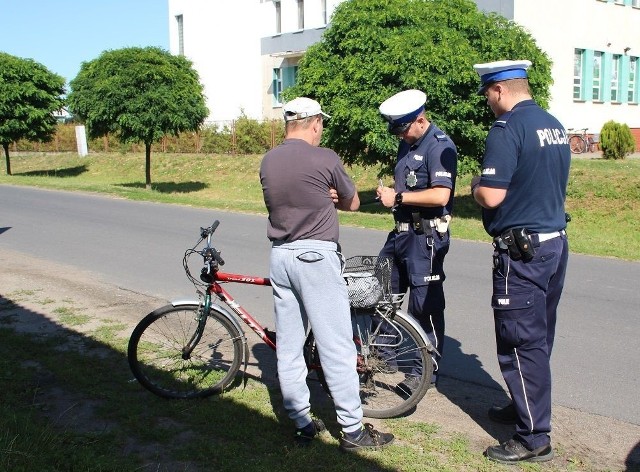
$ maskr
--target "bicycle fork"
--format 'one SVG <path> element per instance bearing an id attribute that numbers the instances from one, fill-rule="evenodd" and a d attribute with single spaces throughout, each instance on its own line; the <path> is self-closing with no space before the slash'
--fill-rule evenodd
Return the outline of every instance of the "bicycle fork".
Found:
<path id="1" fill-rule="evenodd" d="M 202 301 L 199 305 L 199 309 L 195 318 L 197 325 L 195 330 L 189 341 L 183 346 L 181 356 L 183 360 L 187 360 L 191 358 L 191 354 L 200 341 L 206 324 L 207 316 L 211 307 L 211 296 L 207 293 Z"/>

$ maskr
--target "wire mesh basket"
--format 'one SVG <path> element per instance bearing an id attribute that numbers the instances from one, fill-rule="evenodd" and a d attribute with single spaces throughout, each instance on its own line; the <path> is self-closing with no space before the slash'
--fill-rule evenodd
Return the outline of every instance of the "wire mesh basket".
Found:
<path id="1" fill-rule="evenodd" d="M 346 278 L 350 304 L 353 308 L 366 309 L 374 308 L 381 301 L 391 299 L 391 260 L 387 258 L 382 258 L 375 256 L 355 256 L 346 259 L 343 275 Z"/>

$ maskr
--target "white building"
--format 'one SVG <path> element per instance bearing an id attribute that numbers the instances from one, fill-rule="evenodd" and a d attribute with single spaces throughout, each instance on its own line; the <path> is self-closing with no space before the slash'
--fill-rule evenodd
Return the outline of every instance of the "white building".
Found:
<path id="1" fill-rule="evenodd" d="M 256 119 L 281 117 L 280 93 L 295 81 L 298 63 L 308 46 L 320 40 L 335 8 L 343 0 L 169 0 L 170 51 L 175 54 L 183 54 L 193 61 L 202 81 L 213 121 L 233 120 L 243 112 L 248 116 Z M 640 143 L 640 33 L 640 0 L 475 0 L 480 10 L 497 12 L 527 29 L 553 62 L 550 110 L 569 128 L 589 128 L 589 132 L 597 133 L 605 121 L 612 120 L 628 124 Z"/>
<path id="2" fill-rule="evenodd" d="M 553 61 L 552 74 L 554 82 L 551 88 L 550 110 L 567 128 L 589 128 L 590 133 L 598 133 L 605 122 L 612 119 L 617 122 L 627 124 L 634 131 L 636 142 L 640 144 L 640 62 L 640 0 L 479 0 L 475 0 L 481 10 L 494 11 L 524 27 L 535 39 L 538 45 Z"/>

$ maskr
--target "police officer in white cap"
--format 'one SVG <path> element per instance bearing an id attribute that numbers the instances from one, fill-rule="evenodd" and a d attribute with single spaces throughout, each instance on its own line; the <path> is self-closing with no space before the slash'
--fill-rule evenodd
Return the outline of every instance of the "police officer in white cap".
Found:
<path id="1" fill-rule="evenodd" d="M 434 369 L 430 384 L 436 387 L 439 373 L 439 363 L 443 350 L 445 323 L 444 317 L 445 301 L 443 286 L 445 275 L 443 268 L 444 259 L 449 249 L 450 236 L 448 227 L 451 217 L 457 167 L 457 149 L 451 139 L 433 123 L 429 121 L 425 113 L 426 94 L 419 90 L 407 90 L 398 93 L 384 101 L 379 108 L 381 115 L 388 122 L 388 131 L 400 139 L 394 175 L 395 183 L 393 188 L 381 186 L 376 191 L 382 204 L 393 210 L 395 225 L 379 255 L 393 259 L 392 289 L 395 294 L 403 294 L 409 289 L 408 311 L 421 323 L 437 353 L 433 354 Z M 419 386 L 418 379 L 422 372 L 422 367 L 417 361 L 413 370 L 397 388 L 410 395 Z"/>
<path id="2" fill-rule="evenodd" d="M 489 410 L 489 417 L 496 422 L 515 424 L 515 433 L 512 439 L 486 450 L 485 454 L 490 460 L 510 464 L 526 461 L 539 462 L 553 459 L 553 450 L 550 443 L 551 399 L 551 382 L 550 359 L 554 339 L 557 308 L 563 287 L 568 257 L 566 227 L 565 200 L 570 161 L 570 152 L 564 126 L 554 117 L 537 105 L 531 96 L 527 76 L 531 61 L 505 61 L 474 65 L 482 83 L 477 94 L 484 95 L 497 119 L 487 135 L 481 175 L 472 179 L 472 194 L 483 209 L 483 222 L 486 232 L 494 238 L 492 307 L 494 311 L 495 331 L 498 361 L 513 402 L 502 408 L 494 407 Z"/>

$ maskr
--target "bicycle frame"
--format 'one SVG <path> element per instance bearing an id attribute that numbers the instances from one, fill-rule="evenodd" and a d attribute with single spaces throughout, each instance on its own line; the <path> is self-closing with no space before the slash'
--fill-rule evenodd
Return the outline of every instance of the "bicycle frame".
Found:
<path id="1" fill-rule="evenodd" d="M 247 325 L 270 347 L 275 350 L 277 345 L 267 336 L 263 326 L 242 307 L 218 282 L 228 282 L 252 285 L 265 286 L 271 286 L 271 282 L 269 278 L 243 275 L 215 271 L 214 276 L 214 282 L 207 289 L 205 296 L 205 300 L 213 294 L 214 294 L 223 302 L 231 308 L 238 317 Z"/>
<path id="2" fill-rule="evenodd" d="M 225 282 L 268 287 L 272 285 L 270 278 L 219 271 L 224 262 L 219 251 L 211 245 L 211 235 L 219 224 L 216 220 L 211 227 L 201 228 L 201 238 L 194 247 L 185 252 L 183 263 L 187 276 L 197 289 L 198 298 L 176 300 L 151 312 L 140 321 L 130 337 L 127 353 L 129 364 L 137 380 L 150 391 L 164 398 L 200 398 L 222 392 L 230 385 L 243 364 L 246 372 L 250 356 L 250 346 L 243 324 L 247 325 L 271 349 L 276 350 L 275 333 L 261 325 L 225 288 Z M 404 414 L 416 405 L 426 393 L 433 370 L 431 355 L 436 352 L 418 321 L 401 310 L 403 296 L 390 294 L 390 285 L 383 290 L 380 284 L 362 287 L 350 281 L 347 274 L 359 274 L 364 269 L 374 271 L 390 268 L 369 256 L 354 256 L 345 262 L 345 280 L 349 292 L 354 342 L 357 348 L 356 369 L 359 377 L 361 401 L 366 417 L 387 418 Z M 308 331 L 304 347 L 304 356 L 308 369 L 315 372 L 322 387 L 329 393 L 313 332 Z M 200 266 L 198 277 L 192 275 L 188 258 L 193 255 L 204 257 L 204 266 Z M 367 290 L 381 290 L 380 298 L 357 298 Z M 206 240 L 204 249 L 196 249 Z M 377 280 L 382 281 L 382 275 L 378 273 Z"/>
<path id="3" fill-rule="evenodd" d="M 237 319 L 222 306 L 213 303 L 214 296 L 226 305 L 254 332 L 272 349 L 276 350 L 276 344 L 267 334 L 263 326 L 247 311 L 237 302 L 231 294 L 222 287 L 220 283 L 236 283 L 261 286 L 271 286 L 270 278 L 222 272 L 213 270 L 213 283 L 208 284 L 202 300 L 179 300 L 172 302 L 173 306 L 200 304 L 203 308 L 201 313 L 208 313 L 212 306 L 236 326 L 239 332 L 245 333 Z M 382 337 L 392 338 L 387 342 L 377 342 L 367 343 L 369 347 L 395 348 L 402 344 L 403 339 L 396 327 L 396 334 L 386 333 L 382 334 L 378 333 L 379 327 L 373 335 Z M 397 308 L 391 303 L 379 305 L 375 310 L 376 314 L 382 322 L 388 321 L 397 315 Z M 418 322 L 411 317 L 402 317 L 425 339 L 427 352 L 435 353 L 437 349 L 429 342 L 428 337 Z M 199 328 L 188 344 L 191 350 L 197 345 L 202 328 Z M 202 316 L 199 322 L 201 327 L 206 322 L 206 318 Z M 354 333 L 354 338 L 361 338 L 361 333 Z M 246 336 L 243 340 L 246 349 L 248 349 Z M 365 357 L 370 353 L 362 352 Z M 182 356 L 186 356 L 189 352 L 184 352 Z M 311 368 L 319 368 L 312 365 Z M 249 358 L 247 354 L 245 361 Z"/>
<path id="4" fill-rule="evenodd" d="M 202 271 L 201 279 L 207 281 L 206 288 L 203 294 L 203 298 L 200 302 L 192 301 L 186 301 L 182 303 L 200 304 L 203 308 L 203 313 L 208 313 L 213 305 L 212 301 L 213 295 L 226 305 L 271 348 L 276 350 L 276 341 L 268 336 L 263 326 L 233 298 L 233 296 L 222 287 L 220 283 L 236 283 L 261 286 L 272 286 L 269 277 L 263 277 L 223 272 L 219 270 L 219 266 L 224 263 L 219 253 L 211 244 L 212 235 L 218 225 L 218 220 L 209 228 L 201 228 L 201 240 L 206 240 L 206 247 L 200 254 L 205 257 L 205 267 Z M 391 320 L 398 314 L 403 298 L 402 296 L 393 296 L 391 301 L 384 302 L 375 307 L 375 312 L 382 322 Z M 437 352 L 419 323 L 413 317 L 399 315 L 418 332 L 425 342 L 429 352 Z M 236 318 L 221 306 L 215 305 L 216 309 L 232 322 L 240 332 L 245 333 Z M 370 346 L 394 348 L 398 345 L 374 343 Z M 206 323 L 206 318 L 201 316 L 200 324 Z M 357 314 L 357 309 L 352 309 L 352 315 Z M 197 345 L 197 335 L 192 339 Z M 247 346 L 246 336 L 243 343 Z"/>
<path id="5" fill-rule="evenodd" d="M 203 299 L 199 301 L 191 300 L 179 300 L 171 303 L 175 306 L 199 303 L 203 308 L 203 313 L 208 313 L 213 306 L 234 324 L 240 332 L 244 332 L 236 318 L 232 315 L 223 307 L 213 303 L 212 299 L 217 298 L 226 305 L 248 326 L 271 348 L 275 350 L 277 345 L 268 337 L 263 326 L 245 309 L 235 300 L 233 296 L 220 285 L 220 283 L 236 283 L 261 286 L 271 286 L 271 282 L 269 278 L 221 272 L 217 270 L 213 270 L 213 282 L 208 284 L 204 292 Z M 200 322 L 207 322 L 204 319 Z"/>

